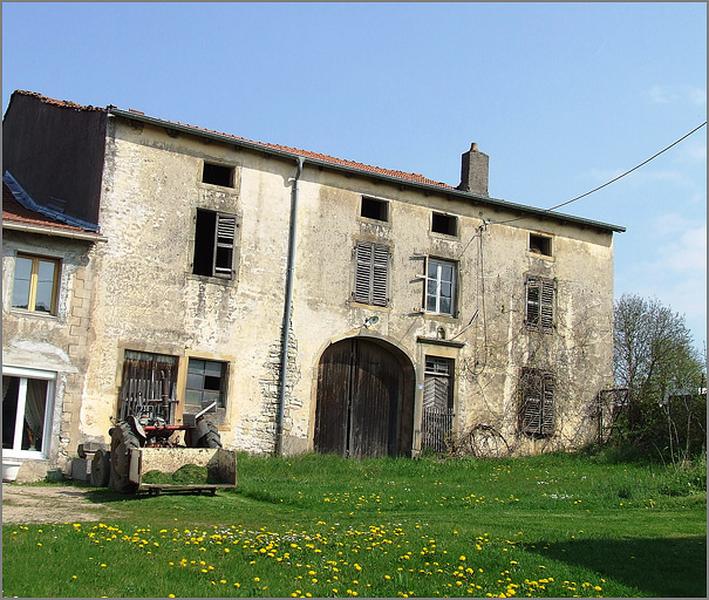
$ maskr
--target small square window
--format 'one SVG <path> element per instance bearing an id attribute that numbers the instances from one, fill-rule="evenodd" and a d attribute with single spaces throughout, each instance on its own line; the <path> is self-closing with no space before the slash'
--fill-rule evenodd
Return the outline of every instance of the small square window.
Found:
<path id="1" fill-rule="evenodd" d="M 361 216 L 367 218 L 387 222 L 388 220 L 388 209 L 389 203 L 386 201 L 372 198 L 362 197 L 361 206 Z"/>
<path id="2" fill-rule="evenodd" d="M 552 242 L 551 237 L 530 233 L 529 236 L 529 250 L 530 252 L 547 256 L 552 256 Z"/>
<path id="3" fill-rule="evenodd" d="M 16 258 L 12 298 L 12 307 L 30 311 L 51 314 L 56 314 L 60 262 L 56 259 L 27 255 L 18 254 Z"/>
<path id="4" fill-rule="evenodd" d="M 206 162 L 204 163 L 202 181 L 205 183 L 226 187 L 233 187 L 233 179 L 234 169 L 233 167 Z"/>
<path id="5" fill-rule="evenodd" d="M 189 358 L 185 402 L 185 412 L 195 414 L 216 400 L 218 409 L 225 407 L 227 363 Z"/>
<path id="6" fill-rule="evenodd" d="M 437 212 L 433 212 L 432 216 L 431 229 L 432 232 L 439 233 L 451 236 L 457 236 L 458 222 L 458 218 L 455 216 Z"/>

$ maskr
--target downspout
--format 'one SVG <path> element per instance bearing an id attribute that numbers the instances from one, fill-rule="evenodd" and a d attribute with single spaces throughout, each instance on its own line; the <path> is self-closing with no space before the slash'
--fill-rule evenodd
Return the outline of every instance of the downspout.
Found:
<path id="1" fill-rule="evenodd" d="M 291 192 L 291 206 L 289 228 L 289 238 L 285 290 L 285 296 L 281 338 L 281 349 L 278 394 L 278 409 L 276 427 L 275 455 L 280 457 L 283 453 L 283 430 L 285 411 L 288 357 L 288 345 L 291 328 L 291 318 L 293 283 L 295 264 L 295 254 L 297 223 L 297 215 L 299 188 L 299 181 L 304 165 L 304 158 L 299 156 L 297 160 L 297 164 L 295 177 L 291 179 L 293 186 Z"/>

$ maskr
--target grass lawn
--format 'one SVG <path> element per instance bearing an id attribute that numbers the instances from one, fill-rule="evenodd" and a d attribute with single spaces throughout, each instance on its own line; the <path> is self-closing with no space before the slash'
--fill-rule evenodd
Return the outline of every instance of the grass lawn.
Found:
<path id="1" fill-rule="evenodd" d="M 239 490 L 211 496 L 120 497 L 105 490 L 92 491 L 92 501 L 109 504 L 126 516 L 115 522 L 8 526 L 3 527 L 3 596 L 101 597 L 291 596 L 295 597 L 528 596 L 706 596 L 706 472 L 703 464 L 684 470 L 636 464 L 608 464 L 588 456 L 560 455 L 504 460 L 389 459 L 356 461 L 312 455 L 291 459 L 259 458 L 239 455 Z"/>

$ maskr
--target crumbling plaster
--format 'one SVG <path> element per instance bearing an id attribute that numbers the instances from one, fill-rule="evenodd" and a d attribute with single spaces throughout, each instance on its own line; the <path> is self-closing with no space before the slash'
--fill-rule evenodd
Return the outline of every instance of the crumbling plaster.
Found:
<path id="1" fill-rule="evenodd" d="M 390 340 L 412 358 L 421 385 L 425 351 L 456 357 L 456 430 L 460 432 L 476 423 L 492 419 L 511 438 L 516 430 L 515 391 L 521 369 L 531 358 L 563 373 L 569 384 L 556 401 L 582 406 L 611 381 L 612 239 L 609 233 L 527 216 L 509 225 L 490 224 L 479 230 L 483 220 L 502 221 L 518 214 L 357 176 L 350 177 L 306 164 L 301 180 L 284 448 L 297 452 L 312 449 L 319 356 L 330 341 L 363 332 Z M 92 301 L 91 357 L 81 415 L 82 436 L 106 436 L 110 417 L 115 414 L 123 348 L 139 347 L 184 356 L 188 352 L 235 358 L 229 372 L 227 410 L 221 433 L 227 445 L 255 452 L 271 452 L 275 430 L 276 397 L 291 189 L 296 163 L 183 135 L 173 136 L 149 125 L 136 127 L 110 119 L 100 212 L 101 232 L 110 240 L 96 249 L 97 280 Z M 191 275 L 195 211 L 198 206 L 238 214 L 240 237 L 236 277 L 229 282 Z M 391 247 L 390 304 L 385 309 L 352 303 L 353 245 L 359 239 L 382 240 Z M 459 261 L 458 318 L 422 314 L 424 259 L 427 254 Z M 557 331 L 553 334 L 528 333 L 524 327 L 524 275 L 528 273 L 555 277 L 558 282 Z M 235 165 L 236 178 L 233 190 L 199 183 L 203 159 Z M 362 194 L 390 201 L 390 222 L 384 225 L 358 216 Z M 453 238 L 430 233 L 431 209 L 459 215 L 459 237 Z M 552 259 L 534 257 L 526 250 L 529 230 L 554 236 Z M 435 338 L 440 327 L 464 347 L 457 349 L 429 346 L 423 351 L 417 336 Z M 583 361 L 576 354 L 581 341 L 575 329 L 585 319 Z M 519 452 L 536 451 L 539 442 L 521 439 Z M 375 313 L 381 320 L 369 329 L 363 329 L 364 320 Z M 576 425 L 571 417 L 558 425 L 571 431 Z M 569 359 L 557 364 L 554 355 L 563 350 Z"/>

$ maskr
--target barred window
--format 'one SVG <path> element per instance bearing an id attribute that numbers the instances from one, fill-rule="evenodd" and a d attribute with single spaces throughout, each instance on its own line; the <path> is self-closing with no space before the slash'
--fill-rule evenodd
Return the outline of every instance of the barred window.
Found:
<path id="1" fill-rule="evenodd" d="M 526 310 L 525 323 L 529 328 L 536 329 L 548 333 L 552 333 L 554 322 L 555 287 L 555 280 L 529 276 L 526 281 Z"/>
<path id="2" fill-rule="evenodd" d="M 536 437 L 545 437 L 550 436 L 554 433 L 555 417 L 554 380 L 553 374 L 537 369 L 524 369 L 521 378 L 520 389 L 519 428 L 522 433 Z"/>
<path id="3" fill-rule="evenodd" d="M 355 279 L 352 297 L 357 302 L 379 306 L 386 306 L 389 300 L 388 295 L 389 250 L 388 246 L 367 242 L 358 242 L 355 248 Z"/>

